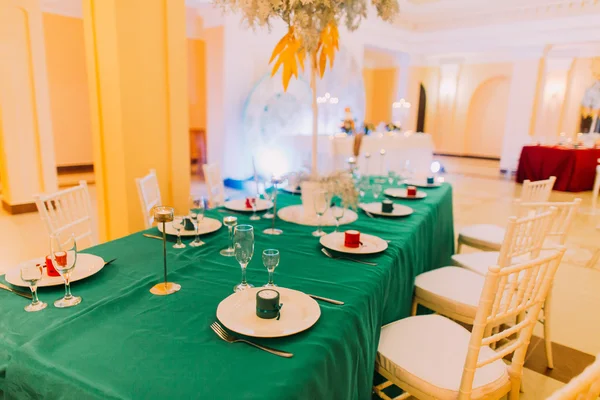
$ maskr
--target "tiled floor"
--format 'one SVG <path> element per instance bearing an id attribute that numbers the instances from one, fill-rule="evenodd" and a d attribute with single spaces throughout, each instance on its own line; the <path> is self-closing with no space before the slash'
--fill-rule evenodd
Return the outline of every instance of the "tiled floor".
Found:
<path id="1" fill-rule="evenodd" d="M 574 193 L 553 192 L 551 201 L 566 201 L 580 196 L 583 200 L 582 209 L 577 216 L 567 244 L 568 250 L 555 281 L 553 310 L 554 316 L 552 327 L 553 341 L 569 348 L 592 355 L 600 353 L 600 300 L 600 262 L 590 263 L 591 258 L 600 252 L 600 232 L 595 228 L 600 222 L 600 216 L 594 217 L 589 214 L 591 205 L 591 192 Z M 447 171 L 445 177 L 454 187 L 454 214 L 456 231 L 466 224 L 486 222 L 503 225 L 511 212 L 511 198 L 520 191 L 520 185 L 498 174 L 498 162 L 444 157 L 438 157 Z M 0 240 L 2 251 L 0 263 L 0 273 L 15 265 L 21 260 L 40 256 L 47 252 L 47 236 L 37 214 L 10 216 L 0 209 Z M 525 369 L 522 399 L 526 400 L 543 399 L 563 383 L 530 369 Z M 570 363 L 578 362 L 567 356 L 554 361 L 568 370 L 572 369 Z M 203 185 L 195 181 L 192 186 L 192 192 L 203 192 Z M 90 191 L 95 204 L 95 188 L 91 184 Z M 538 336 L 543 336 L 539 325 L 534 333 Z"/>

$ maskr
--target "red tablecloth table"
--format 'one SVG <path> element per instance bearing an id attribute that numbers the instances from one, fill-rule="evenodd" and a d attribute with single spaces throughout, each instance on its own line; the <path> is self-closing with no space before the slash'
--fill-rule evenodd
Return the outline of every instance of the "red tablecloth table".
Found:
<path id="1" fill-rule="evenodd" d="M 597 161 L 600 156 L 600 149 L 575 149 L 558 146 L 524 146 L 522 151 L 517 172 L 517 182 L 521 183 L 526 179 L 533 181 L 547 179 L 551 176 L 557 177 L 553 190 L 573 192 L 592 190 L 596 172 Z"/>

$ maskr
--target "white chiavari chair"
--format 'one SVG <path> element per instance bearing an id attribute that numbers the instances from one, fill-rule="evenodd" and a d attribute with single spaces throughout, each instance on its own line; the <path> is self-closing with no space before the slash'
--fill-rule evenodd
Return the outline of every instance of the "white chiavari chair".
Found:
<path id="1" fill-rule="evenodd" d="M 218 165 L 214 164 L 203 164 L 203 171 L 208 192 L 210 205 L 211 207 L 215 207 L 224 204 L 225 200 L 225 192 L 224 185 L 220 169 Z"/>
<path id="2" fill-rule="evenodd" d="M 462 246 L 464 245 L 486 251 L 499 251 L 501 246 L 504 235 L 504 228 L 493 224 L 475 224 L 466 226 L 460 229 L 457 244 L 457 253 L 460 253 Z M 523 183 L 521 194 L 519 200 L 523 202 L 544 202 L 548 201 L 556 179 L 557 178 L 553 176 L 546 180 L 536 181 L 532 182 L 526 179 Z"/>
<path id="3" fill-rule="evenodd" d="M 578 209 L 582 201 L 579 197 L 570 202 L 526 202 L 516 201 L 520 215 L 540 214 L 552 208 L 556 210 L 556 215 L 545 234 L 544 241 L 540 243 L 542 250 L 552 249 L 557 245 L 564 245 Z M 509 265 L 515 261 L 519 262 L 524 261 L 524 257 L 536 257 L 539 253 L 540 247 L 528 254 L 526 247 L 521 247 L 521 251 L 513 254 L 508 258 L 501 258 L 502 252 L 484 252 L 454 255 L 452 258 L 453 264 L 482 275 L 486 273 L 485 266 L 497 263 L 501 266 Z M 553 368 L 552 344 L 551 344 L 552 290 L 550 290 L 543 308 L 543 317 L 540 321 L 544 327 L 544 338 L 548 367 Z"/>
<path id="4" fill-rule="evenodd" d="M 600 354 L 598 354 L 594 363 L 590 365 L 579 375 L 575 377 L 567 384 L 547 398 L 547 400 L 597 400 L 600 395 Z"/>
<path id="5" fill-rule="evenodd" d="M 600 193 L 600 159 L 597 160 L 598 164 L 596 167 L 596 174 L 593 188 L 592 197 L 592 214 L 594 214 L 595 216 L 597 205 L 597 200 Z"/>
<path id="6" fill-rule="evenodd" d="M 137 178 L 135 179 L 141 206 L 141 209 L 144 221 L 145 228 L 147 229 L 151 228 L 154 221 L 154 218 L 151 212 L 153 207 L 162 205 L 161 199 L 161 195 L 157 177 L 155 169 L 151 169 L 147 175 L 141 178 Z"/>
<path id="7" fill-rule="evenodd" d="M 81 180 L 79 185 L 50 194 L 38 194 L 33 196 L 41 219 L 43 222 L 49 235 L 58 235 L 61 239 L 73 234 L 78 243 L 78 248 L 83 248 L 95 245 L 97 244 L 97 234 L 92 217 L 91 201 L 86 181 Z"/>
<path id="8" fill-rule="evenodd" d="M 413 316 L 391 323 L 382 328 L 376 360 L 376 371 L 389 381 L 374 387 L 375 392 L 384 399 L 391 400 L 382 390 L 393 384 L 406 391 L 402 398 L 411 395 L 419 399 L 451 399 L 455 400 L 484 399 L 499 399 L 508 394 L 509 400 L 518 400 L 524 362 L 534 325 L 564 252 L 562 248 L 551 254 L 523 263 L 503 268 L 491 266 L 485 278 L 479 295 L 471 332 L 452 320 L 440 315 Z M 495 328 L 509 320 L 515 320 L 522 316 L 511 328 L 496 333 Z M 513 336 L 517 338 L 493 351 L 490 346 L 498 344 Z M 502 359 L 512 354 L 512 362 L 508 366 Z"/>

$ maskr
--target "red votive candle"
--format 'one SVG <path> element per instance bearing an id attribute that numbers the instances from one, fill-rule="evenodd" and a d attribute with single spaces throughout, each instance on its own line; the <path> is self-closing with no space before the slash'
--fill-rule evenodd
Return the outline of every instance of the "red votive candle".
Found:
<path id="1" fill-rule="evenodd" d="M 407 196 L 409 196 L 413 197 L 417 195 L 417 190 L 415 186 L 408 186 L 407 189 Z"/>
<path id="2" fill-rule="evenodd" d="M 47 255 L 45 259 L 46 268 L 46 272 L 48 276 L 58 276 L 60 275 L 53 265 L 52 260 L 50 255 Z"/>
<path id="3" fill-rule="evenodd" d="M 360 232 L 356 230 L 349 230 L 345 231 L 345 246 L 351 248 L 358 248 L 360 245 Z"/>

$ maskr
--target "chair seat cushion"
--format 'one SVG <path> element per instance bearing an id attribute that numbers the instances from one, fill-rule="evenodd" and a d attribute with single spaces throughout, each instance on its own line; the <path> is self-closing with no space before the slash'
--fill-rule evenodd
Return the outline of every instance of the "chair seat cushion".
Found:
<path id="1" fill-rule="evenodd" d="M 436 310 L 441 313 L 448 312 L 448 315 L 454 317 L 452 314 L 463 316 L 462 320 L 474 320 L 484 283 L 485 277 L 463 268 L 450 266 L 434 270 L 418 275 L 415 280 L 415 295 L 418 300 L 422 300 L 436 305 Z"/>
<path id="2" fill-rule="evenodd" d="M 456 254 L 451 257 L 453 265 L 469 270 L 483 276 L 486 275 L 490 266 L 497 265 L 498 262 L 499 252 L 487 252 L 480 252 Z"/>
<path id="3" fill-rule="evenodd" d="M 459 241 L 474 247 L 481 247 L 492 250 L 500 250 L 505 234 L 505 229 L 497 225 L 485 224 L 477 224 L 473 225 L 468 225 L 459 230 Z"/>
<path id="4" fill-rule="evenodd" d="M 470 339 L 470 332 L 453 321 L 438 315 L 428 315 L 407 318 L 394 322 L 383 327 L 378 347 L 377 364 L 399 380 L 437 399 L 457 399 Z M 505 388 L 509 383 L 507 368 L 502 360 L 497 360 L 476 370 L 471 398 L 481 398 Z M 495 354 L 487 345 L 480 350 L 479 361 L 485 360 Z"/>

